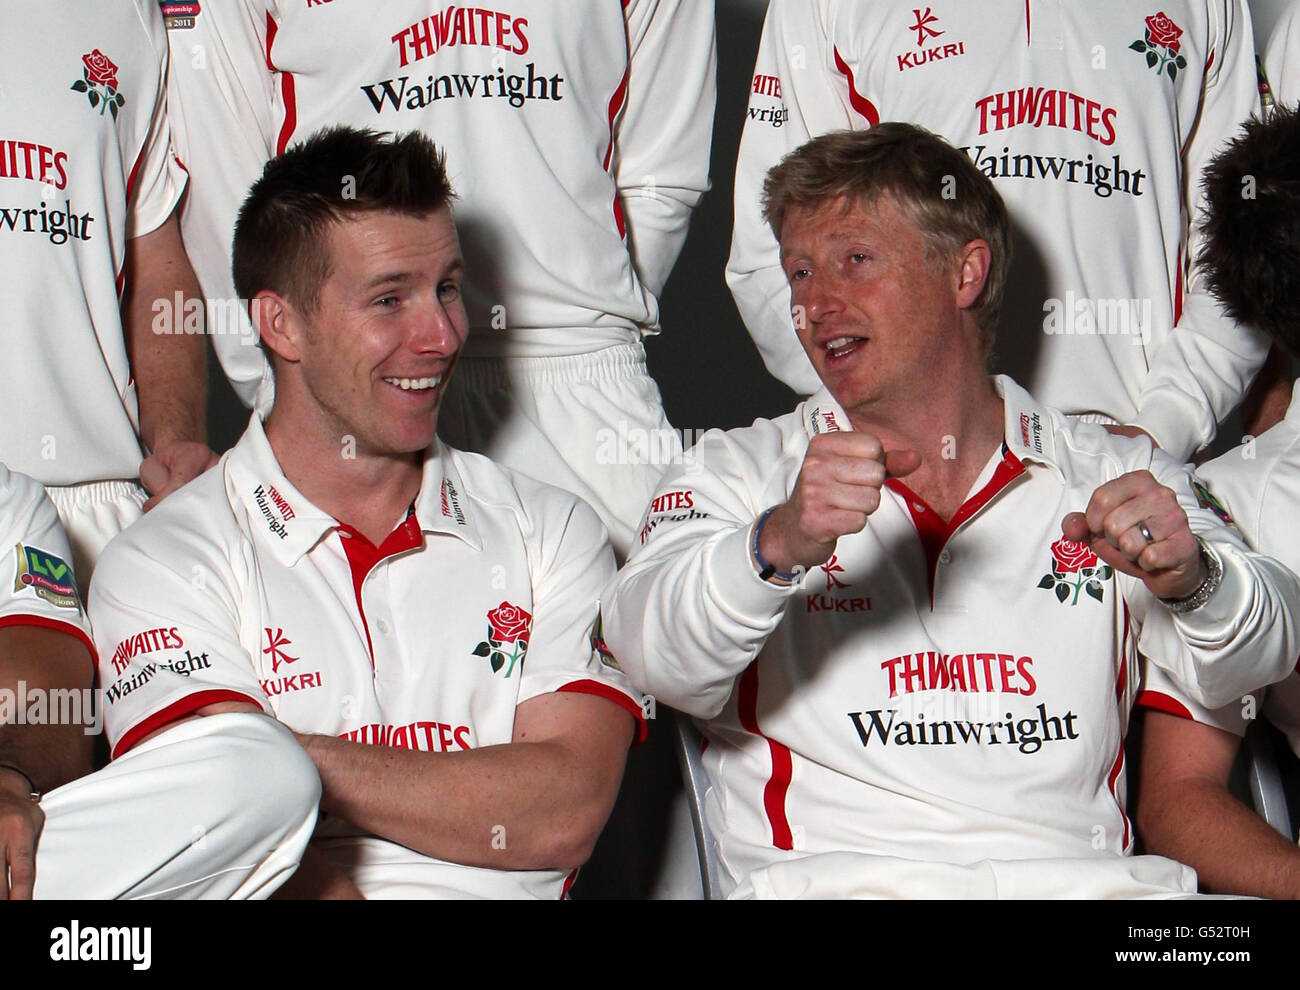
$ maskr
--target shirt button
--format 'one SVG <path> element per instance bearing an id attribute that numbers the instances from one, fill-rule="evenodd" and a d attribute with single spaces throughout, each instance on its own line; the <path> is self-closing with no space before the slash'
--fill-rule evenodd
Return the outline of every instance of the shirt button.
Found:
<path id="1" fill-rule="evenodd" d="M 924 512 L 926 508 L 924 504 L 917 502 L 913 502 L 912 506 L 914 510 L 919 513 Z"/>
<path id="2" fill-rule="evenodd" d="M 388 635 L 390 631 L 390 627 L 386 620 L 380 618 L 377 622 L 377 627 L 380 633 L 384 635 Z"/>
<path id="3" fill-rule="evenodd" d="M 939 556 L 939 561 L 944 564 L 950 563 L 952 556 L 950 550 L 944 549 Z"/>

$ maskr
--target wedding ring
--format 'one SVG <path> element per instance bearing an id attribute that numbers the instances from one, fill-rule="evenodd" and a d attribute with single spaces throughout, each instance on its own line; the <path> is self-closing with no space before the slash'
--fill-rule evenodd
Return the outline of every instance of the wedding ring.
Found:
<path id="1" fill-rule="evenodd" d="M 1155 542 L 1153 535 L 1150 530 L 1145 521 L 1139 521 L 1136 526 L 1136 527 L 1148 544 L 1151 544 Z"/>

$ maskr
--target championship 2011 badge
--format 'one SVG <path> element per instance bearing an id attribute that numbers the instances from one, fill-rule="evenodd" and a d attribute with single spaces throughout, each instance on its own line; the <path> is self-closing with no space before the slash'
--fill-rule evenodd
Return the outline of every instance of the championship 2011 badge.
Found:
<path id="1" fill-rule="evenodd" d="M 168 30 L 193 28 L 196 20 L 200 13 L 200 3 L 195 0 L 188 2 L 179 2 L 179 0 L 160 0 L 159 7 L 164 19 L 165 25 Z"/>
<path id="2" fill-rule="evenodd" d="M 14 587 L 15 595 L 27 589 L 49 603 L 62 608 L 77 608 L 79 603 L 72 567 L 58 556 L 18 543 L 15 548 L 17 566 Z"/>

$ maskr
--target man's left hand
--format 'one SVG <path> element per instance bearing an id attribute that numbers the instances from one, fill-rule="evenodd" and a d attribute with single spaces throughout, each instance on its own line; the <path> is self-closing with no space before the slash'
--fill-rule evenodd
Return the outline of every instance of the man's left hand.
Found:
<path id="1" fill-rule="evenodd" d="M 1103 561 L 1119 571 L 1141 579 L 1152 593 L 1160 598 L 1177 599 L 1188 597 L 1202 584 L 1208 573 L 1186 515 L 1172 490 L 1160 484 L 1149 471 L 1134 471 L 1102 485 L 1093 494 L 1084 513 L 1072 512 L 1061 521 L 1065 539 L 1088 544 Z"/>
<path id="2" fill-rule="evenodd" d="M 165 445 L 155 452 L 142 463 L 140 471 L 141 483 L 151 496 L 144 505 L 144 511 L 149 511 L 162 499 L 217 463 L 217 458 L 211 449 L 204 444 L 193 441 L 177 441 Z"/>

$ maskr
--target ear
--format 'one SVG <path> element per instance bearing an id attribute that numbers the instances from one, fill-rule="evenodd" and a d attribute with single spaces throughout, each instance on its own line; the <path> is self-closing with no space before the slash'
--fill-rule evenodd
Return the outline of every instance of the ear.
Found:
<path id="1" fill-rule="evenodd" d="M 989 274 L 991 262 L 991 249 L 984 239 L 974 239 L 962 247 L 957 256 L 956 277 L 956 292 L 955 301 L 960 309 L 969 309 L 974 305 L 983 289 Z"/>
<path id="2" fill-rule="evenodd" d="M 300 358 L 300 343 L 305 324 L 300 314 L 288 300 L 271 290 L 263 290 L 256 293 L 250 303 L 250 318 L 265 346 L 275 355 L 288 362 L 297 362 Z"/>

